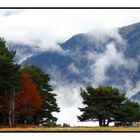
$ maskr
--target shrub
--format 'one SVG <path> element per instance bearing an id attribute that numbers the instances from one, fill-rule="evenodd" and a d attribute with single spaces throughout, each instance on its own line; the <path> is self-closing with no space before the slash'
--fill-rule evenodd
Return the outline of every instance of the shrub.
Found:
<path id="1" fill-rule="evenodd" d="M 70 127 L 70 125 L 66 123 L 63 123 L 62 127 Z"/>

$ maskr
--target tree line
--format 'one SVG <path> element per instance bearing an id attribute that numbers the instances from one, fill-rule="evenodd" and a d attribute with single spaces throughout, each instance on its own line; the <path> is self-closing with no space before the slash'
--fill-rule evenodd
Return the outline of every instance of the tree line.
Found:
<path id="1" fill-rule="evenodd" d="M 0 38 L 0 124 L 5 125 L 9 125 L 10 127 L 14 126 L 19 123 L 20 124 L 30 123 L 33 124 L 42 124 L 46 122 L 46 123 L 52 121 L 57 121 L 57 118 L 52 115 L 53 112 L 57 112 L 61 111 L 57 104 L 56 99 L 56 94 L 52 92 L 52 88 L 50 84 L 49 83 L 50 79 L 49 75 L 37 67 L 35 66 L 21 66 L 14 63 L 14 57 L 16 53 L 15 51 L 9 51 L 6 46 L 6 41 L 2 38 Z"/>
<path id="2" fill-rule="evenodd" d="M 50 76 L 39 68 L 35 66 L 31 65 L 24 66 L 18 65 L 14 62 L 14 58 L 16 53 L 15 51 L 9 51 L 6 46 L 6 42 L 4 38 L 0 38 L 0 125 L 8 125 L 11 127 L 15 126 L 18 124 L 48 124 L 49 127 L 49 122 L 56 122 L 57 118 L 53 116 L 52 112 L 61 112 L 56 101 L 56 95 L 57 94 L 53 93 L 51 85 L 49 84 Z M 100 86 L 96 88 L 89 86 L 85 89 L 81 89 L 80 94 L 83 99 L 83 104 L 86 105 L 82 108 L 79 108 L 82 113 L 83 114 L 77 117 L 81 121 L 92 119 L 97 119 L 100 126 L 108 126 L 110 122 L 114 121 L 124 123 L 128 122 L 132 123 L 132 122 L 140 120 L 140 106 L 139 104 L 128 99 L 125 94 L 120 92 L 117 88 L 113 88 L 112 86 Z"/>

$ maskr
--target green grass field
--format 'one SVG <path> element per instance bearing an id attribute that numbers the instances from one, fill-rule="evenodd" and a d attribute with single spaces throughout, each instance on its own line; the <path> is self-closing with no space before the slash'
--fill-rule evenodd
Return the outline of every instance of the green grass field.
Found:
<path id="1" fill-rule="evenodd" d="M 72 127 L 62 128 L 58 128 L 54 127 L 56 128 L 39 127 L 35 126 L 37 127 L 33 126 L 35 127 L 20 127 L 10 128 L 6 127 L 0 128 L 0 131 L 44 131 L 48 132 L 49 130 L 49 132 L 53 131 L 56 132 L 54 131 L 64 132 L 62 131 L 67 132 L 65 131 L 70 132 L 78 132 L 83 131 L 81 132 L 86 131 L 84 132 L 89 131 L 97 132 L 100 131 L 108 131 L 106 132 L 115 131 L 140 131 L 140 127 Z"/>

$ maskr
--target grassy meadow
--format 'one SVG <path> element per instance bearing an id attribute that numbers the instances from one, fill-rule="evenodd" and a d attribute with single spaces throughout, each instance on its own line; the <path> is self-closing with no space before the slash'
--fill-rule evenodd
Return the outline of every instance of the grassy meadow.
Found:
<path id="1" fill-rule="evenodd" d="M 63 132 L 80 132 L 80 131 L 84 132 L 82 131 L 87 132 L 85 131 L 89 132 L 89 131 L 93 132 L 97 132 L 100 131 L 98 132 L 104 131 L 108 132 L 115 131 L 120 131 L 118 132 L 125 131 L 127 132 L 132 131 L 140 131 L 140 127 L 113 127 L 115 126 L 111 127 L 46 127 L 32 126 L 22 127 L 24 126 L 20 126 L 18 127 L 11 128 L 7 127 L 1 127 L 0 129 L 1 133 L 3 131 L 14 131 L 14 132 L 18 131 L 16 132 L 21 131 L 40 131 L 53 132 L 57 131 L 61 132 L 65 131 Z"/>

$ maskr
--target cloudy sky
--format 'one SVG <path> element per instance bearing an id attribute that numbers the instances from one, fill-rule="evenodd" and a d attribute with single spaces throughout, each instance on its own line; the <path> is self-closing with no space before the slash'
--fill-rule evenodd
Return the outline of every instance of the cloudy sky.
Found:
<path id="1" fill-rule="evenodd" d="M 97 30 L 106 30 L 118 27 L 120 27 L 135 23 L 140 21 L 140 10 L 136 10 L 132 9 L 128 10 L 118 9 L 114 10 L 92 9 L 37 9 L 21 10 L 23 9 L 17 10 L 6 10 L 0 9 L 0 36 L 4 37 L 8 41 L 16 42 L 20 43 L 29 44 L 33 44 L 37 43 L 41 49 L 46 50 L 59 49 L 58 42 L 63 42 L 65 41 L 75 34 L 80 33 L 92 32 L 96 33 Z M 55 93 L 59 93 L 58 100 L 59 98 L 59 104 L 61 108 L 61 112 L 58 116 L 59 118 L 59 122 L 66 122 L 70 123 L 70 122 L 74 124 L 76 121 L 76 115 L 79 115 L 80 113 L 77 108 L 81 106 L 81 98 L 80 101 L 78 96 L 79 90 L 78 88 L 73 88 L 73 85 L 66 84 L 57 89 Z M 63 92 L 67 89 L 67 95 L 74 94 L 68 99 L 72 99 L 76 101 L 74 105 L 70 107 L 66 107 L 63 101 L 67 98 L 61 99 L 65 96 L 63 96 Z"/>
<path id="2" fill-rule="evenodd" d="M 45 49 L 51 49 L 56 47 L 56 43 L 59 42 L 63 42 L 69 38 L 73 35 L 78 33 L 82 33 L 86 32 L 95 31 L 99 29 L 106 29 L 110 28 L 119 27 L 130 24 L 140 21 L 140 10 L 123 10 L 115 9 L 117 10 L 85 9 L 71 9 L 73 10 L 67 9 L 64 10 L 60 9 L 47 9 L 43 10 L 43 9 L 17 10 L 4 10 L 0 9 L 0 36 L 2 36 L 6 38 L 6 40 L 11 41 L 27 43 L 34 43 L 31 41 L 35 41 L 38 42 L 41 47 Z"/>

